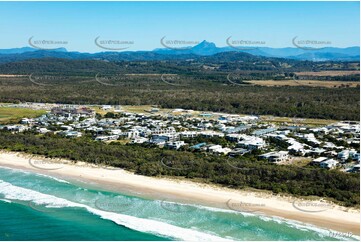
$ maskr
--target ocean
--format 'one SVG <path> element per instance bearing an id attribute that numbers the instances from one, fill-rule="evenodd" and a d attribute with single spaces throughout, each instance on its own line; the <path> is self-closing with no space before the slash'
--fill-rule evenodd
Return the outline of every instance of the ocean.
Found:
<path id="1" fill-rule="evenodd" d="M 257 214 L 250 212 L 245 213 L 237 211 L 212 208 L 202 206 L 181 204 L 163 200 L 149 199 L 112 192 L 40 174 L 2 167 L 0 167 L 0 240 L 90 240 L 160 241 L 167 240 L 216 241 L 226 240 L 356 240 L 360 238 L 331 234 L 329 230 L 292 221 Z"/>

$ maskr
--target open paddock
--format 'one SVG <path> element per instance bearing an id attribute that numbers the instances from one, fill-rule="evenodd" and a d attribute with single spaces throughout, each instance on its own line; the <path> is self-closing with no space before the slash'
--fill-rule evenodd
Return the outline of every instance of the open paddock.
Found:
<path id="1" fill-rule="evenodd" d="M 360 72 L 359 70 L 356 70 L 352 71 L 328 71 L 310 72 L 297 72 L 294 74 L 298 75 L 303 76 L 301 75 L 314 76 L 342 76 L 355 75 L 360 74 Z"/>
<path id="2" fill-rule="evenodd" d="M 299 86 L 320 87 L 333 88 L 348 87 L 356 87 L 360 84 L 359 82 L 339 81 L 329 81 L 309 80 L 256 80 L 252 81 L 247 81 L 247 83 L 264 86 Z"/>
<path id="3" fill-rule="evenodd" d="M 0 124 L 3 123 L 15 123 L 19 121 L 20 121 L 21 118 L 33 118 L 41 115 L 46 113 L 46 111 L 44 110 L 36 110 L 25 108 L 2 107 L 1 107 L 0 108 Z"/>

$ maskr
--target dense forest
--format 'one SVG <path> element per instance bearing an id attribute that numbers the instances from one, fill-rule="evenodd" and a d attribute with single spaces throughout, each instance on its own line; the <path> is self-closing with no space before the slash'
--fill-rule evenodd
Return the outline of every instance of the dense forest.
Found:
<path id="1" fill-rule="evenodd" d="M 353 62 L 330 61 L 322 62 L 302 61 L 279 58 L 270 58 L 255 56 L 245 53 L 228 52 L 218 54 L 211 56 L 192 56 L 192 58 L 184 59 L 157 60 L 147 61 L 116 61 L 92 60 L 88 59 L 84 60 L 74 60 L 54 58 L 50 58 L 32 59 L 14 62 L 0 64 L 0 74 L 23 74 L 28 75 L 32 73 L 55 73 L 63 75 L 93 75 L 99 72 L 104 73 L 145 73 L 149 74 L 156 73 L 167 73 L 189 75 L 227 73 L 236 71 L 240 71 L 244 75 L 251 77 L 262 75 L 266 79 L 278 76 L 286 78 L 292 73 L 297 72 L 307 72 L 311 71 L 315 72 L 328 70 L 329 71 L 359 71 L 359 62 Z"/>
<path id="2" fill-rule="evenodd" d="M 36 81 L 45 85 L 36 85 L 26 77 L 20 78 L 0 78 L 0 102 L 45 102 L 79 104 L 142 105 L 140 104 L 155 105 L 165 108 L 182 108 L 195 110 L 264 115 L 345 120 L 360 120 L 360 95 L 359 88 L 350 88 L 293 87 L 289 86 L 270 87 L 247 85 L 236 85 L 229 82 L 226 76 L 214 76 L 208 79 L 200 79 L 195 80 L 187 76 L 177 79 L 167 78 L 163 81 L 159 76 L 133 77 L 129 80 L 127 76 L 122 76 L 123 79 L 112 86 L 113 80 L 105 76 L 100 78 L 102 83 L 93 78 L 71 77 L 60 77 L 61 83 L 51 82 L 41 79 Z"/>
<path id="3" fill-rule="evenodd" d="M 297 82 L 298 76 L 294 73 L 326 71 L 352 71 L 350 75 L 326 76 L 321 77 L 326 80 L 359 82 L 359 76 L 354 73 L 359 70 L 359 63 L 353 62 L 321 62 L 301 61 L 278 58 L 267 58 L 244 53 L 229 52 L 208 56 L 200 56 L 189 59 L 142 61 L 119 61 L 113 62 L 97 60 L 76 60 L 49 58 L 36 59 L 0 64 L 0 74 L 8 74 L 25 75 L 21 77 L 0 77 L 0 102 L 44 102 L 82 104 L 156 105 L 166 108 L 181 108 L 208 111 L 262 115 L 270 115 L 294 117 L 348 120 L 360 120 L 360 95 L 359 88 L 343 86 L 338 88 L 330 88 L 306 86 L 264 86 L 247 84 L 247 80 L 288 80 Z M 318 75 L 314 79 L 321 79 Z"/>
<path id="4" fill-rule="evenodd" d="M 68 139 L 49 134 L 42 136 L 26 133 L 13 134 L 6 131 L 0 131 L 0 149 L 25 152 L 45 156 L 52 158 L 60 157 L 76 161 L 83 161 L 95 164 L 104 164 L 126 169 L 147 176 L 167 176 L 184 177 L 198 181 L 217 184 L 238 189 L 248 187 L 272 191 L 276 193 L 285 193 L 300 196 L 315 196 L 326 197 L 345 206 L 356 206 L 360 203 L 359 174 L 349 174 L 337 171 L 329 171 L 324 169 L 311 167 L 303 168 L 298 167 L 272 164 L 252 158 L 241 157 L 237 158 L 231 158 L 220 156 L 206 156 L 200 153 L 182 152 L 153 148 L 151 149 L 133 145 L 124 145 L 117 143 L 108 144 L 92 141 L 88 136 L 76 139 Z"/>

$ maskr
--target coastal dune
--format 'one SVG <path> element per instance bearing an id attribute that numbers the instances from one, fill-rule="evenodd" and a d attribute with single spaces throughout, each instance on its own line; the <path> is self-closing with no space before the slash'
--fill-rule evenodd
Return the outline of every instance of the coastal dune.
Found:
<path id="1" fill-rule="evenodd" d="M 83 182 L 109 190 L 124 193 L 124 192 L 142 197 L 200 205 L 268 216 L 273 216 L 310 224 L 321 228 L 328 229 L 354 235 L 360 235 L 360 211 L 357 209 L 342 207 L 320 199 L 316 200 L 304 200 L 290 196 L 286 196 L 274 195 L 270 192 L 247 190 L 240 190 L 225 188 L 220 186 L 198 183 L 181 179 L 160 178 L 137 175 L 121 169 L 114 169 L 107 167 L 101 167 L 80 162 L 74 162 L 63 160 L 59 163 L 54 164 L 40 163 L 35 164 L 34 159 L 41 160 L 46 158 L 38 157 L 30 159 L 32 156 L 21 153 L 9 152 L 0 152 L 0 166 L 25 170 L 60 178 L 71 181 L 75 181 Z"/>

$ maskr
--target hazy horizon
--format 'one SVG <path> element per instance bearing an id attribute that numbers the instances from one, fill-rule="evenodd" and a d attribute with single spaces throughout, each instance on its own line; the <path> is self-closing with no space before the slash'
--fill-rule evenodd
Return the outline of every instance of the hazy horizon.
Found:
<path id="1" fill-rule="evenodd" d="M 70 50 L 66 48 L 66 46 L 62 47 L 61 47 L 51 50 L 55 50 L 64 49 L 68 52 L 91 53 L 90 54 L 94 53 L 105 52 L 113 52 L 110 50 L 100 49 L 97 51 L 91 51 L 93 52 L 86 51 Z M 143 49 L 137 50 L 128 49 L 122 50 L 114 50 L 114 52 L 126 52 L 133 51 L 131 52 L 144 51 L 154 51 L 162 49 L 164 50 L 168 49 L 170 49 L 163 46 L 158 47 L 160 48 L 156 48 L 148 50 L 141 50 Z M 261 46 L 257 48 L 271 48 L 276 49 L 291 48 L 298 49 L 296 48 L 298 47 L 290 45 L 292 46 L 277 47 L 265 46 Z M 38 49 L 36 48 L 28 45 L 26 46 L 15 47 L 9 48 L 0 48 L 0 50 L 14 49 L 18 49 L 27 48 Z M 342 47 L 332 46 L 328 46 L 326 47 L 333 48 L 339 48 L 343 49 L 348 48 L 356 48 L 354 47 L 360 48 L 360 45 L 357 45 L 353 46 L 348 46 Z M 220 46 L 216 45 L 217 48 L 224 48 L 229 47 L 229 46 L 225 44 L 224 46 Z M 201 42 L 205 41 L 209 43 L 215 43 L 207 40 L 202 40 Z M 315 51 L 320 51 L 317 49 L 315 49 Z M 189 46 L 192 47 L 197 46 L 195 45 L 193 46 Z M 232 48 L 229 49 L 232 50 Z"/>

